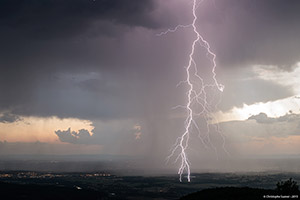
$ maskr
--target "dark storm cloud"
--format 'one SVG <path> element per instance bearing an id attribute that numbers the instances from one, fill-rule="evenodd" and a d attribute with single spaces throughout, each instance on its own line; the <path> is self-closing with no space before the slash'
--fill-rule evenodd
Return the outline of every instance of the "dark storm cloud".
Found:
<path id="1" fill-rule="evenodd" d="M 292 0 L 288 1 L 280 0 L 263 1 L 259 0 L 221 0 L 211 4 L 207 3 L 208 8 L 199 6 L 199 19 L 203 27 L 201 30 L 213 45 L 212 45 L 218 56 L 221 65 L 224 65 L 229 67 L 236 66 L 240 67 L 246 64 L 273 64 L 289 70 L 294 63 L 300 60 L 299 50 L 300 42 L 299 38 L 300 32 L 300 28 L 299 23 L 300 15 L 299 11 L 300 7 L 300 1 L 296 0 Z"/>
<path id="2" fill-rule="evenodd" d="M 0 33 L 16 33 L 22 37 L 27 36 L 34 38 L 43 38 L 70 37 L 87 31 L 92 25 L 98 21 L 107 21 L 116 24 L 120 24 L 128 26 L 141 26 L 149 28 L 158 27 L 159 25 L 157 22 L 153 21 L 150 15 L 155 6 L 152 0 L 77 0 L 49 0 L 45 1 L 33 0 L 24 1 L 20 0 L 4 0 L 0 2 L 0 23 L 2 28 Z M 102 24 L 102 29 L 97 29 L 98 33 L 105 33 L 110 27 L 105 28 Z"/>
<path id="3" fill-rule="evenodd" d="M 250 105 L 257 102 L 266 102 L 281 99 L 288 97 L 293 96 L 293 91 L 291 87 L 281 85 L 276 83 L 254 78 L 256 79 L 242 80 L 237 80 L 231 79 L 233 80 L 227 79 L 224 85 L 228 85 L 223 95 L 222 103 L 220 105 L 220 109 L 227 111 L 233 107 L 233 106 L 237 107 L 241 107 L 245 104 Z"/>
<path id="4" fill-rule="evenodd" d="M 140 84 L 131 76 L 141 76 L 136 74 L 131 75 L 134 69 L 140 68 L 139 72 L 143 71 L 144 66 L 139 65 L 148 61 L 142 61 L 144 57 L 148 57 L 144 51 L 144 44 L 133 41 L 134 36 L 130 39 L 123 38 L 127 32 L 131 33 L 137 28 L 151 29 L 160 27 L 160 23 L 151 14 L 157 8 L 153 0 L 100 0 L 92 1 L 88 0 L 60 1 L 56 0 L 48 1 L 40 1 L 36 0 L 22 1 L 0 1 L 0 8 L 0 65 L 1 69 L 0 78 L 0 89 L 1 95 L 0 110 L 9 110 L 13 113 L 21 115 L 50 116 L 87 118 L 100 117 L 107 118 L 131 115 L 134 107 L 139 107 L 135 100 L 130 99 L 138 96 L 141 90 L 137 90 Z M 74 80 L 78 77 L 84 77 L 94 72 L 102 77 L 89 77 L 84 80 Z M 75 79 L 71 78 L 74 74 Z"/>
<path id="5" fill-rule="evenodd" d="M 177 90 L 175 86 L 185 75 L 183 67 L 186 63 L 191 40 L 190 30 L 181 30 L 163 37 L 155 37 L 156 33 L 177 24 L 181 15 L 186 16 L 190 10 L 180 10 L 181 6 L 173 7 L 174 0 L 164 4 L 153 0 L 52 0 L 46 1 L 30 0 L 26 1 L 16 0 L 0 0 L 0 95 L 0 111 L 9 110 L 12 114 L 26 116 L 51 116 L 93 119 L 137 118 L 139 117 L 165 115 L 171 111 L 170 107 L 184 102 L 184 87 Z M 215 6 L 207 1 L 199 6 L 197 13 L 199 17 L 199 29 L 211 44 L 213 50 L 217 53 L 218 65 L 225 70 L 232 67 L 244 67 L 248 64 L 259 64 L 264 63 L 289 66 L 297 60 L 300 49 L 300 29 L 297 23 L 299 18 L 299 1 L 279 1 L 225 0 L 216 2 Z M 225 81 L 224 102 L 222 109 L 227 110 L 235 106 L 279 99 L 291 95 L 291 90 L 283 86 L 260 80 L 240 82 L 229 79 Z M 191 21 L 181 19 L 180 23 Z M 192 6 L 183 1 L 184 6 Z"/>

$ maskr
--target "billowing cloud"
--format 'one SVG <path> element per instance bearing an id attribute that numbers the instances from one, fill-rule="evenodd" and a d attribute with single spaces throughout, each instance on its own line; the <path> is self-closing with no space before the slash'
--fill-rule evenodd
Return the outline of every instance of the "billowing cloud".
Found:
<path id="1" fill-rule="evenodd" d="M 286 115 L 275 118 L 271 117 L 268 117 L 267 114 L 263 113 L 261 113 L 257 115 L 254 115 L 248 118 L 248 120 L 254 119 L 258 123 L 266 124 L 282 122 L 294 123 L 295 121 L 298 122 L 300 121 L 300 115 L 298 114 L 292 114 L 294 113 L 286 114 Z"/>
<path id="2" fill-rule="evenodd" d="M 136 129 L 134 129 L 134 122 L 130 120 L 113 120 L 103 121 L 99 120 L 94 122 L 90 125 L 95 128 L 91 131 L 85 129 L 81 129 L 77 131 L 72 131 L 70 127 L 66 130 L 56 130 L 55 133 L 58 137 L 60 141 L 68 143 L 77 144 L 119 144 L 123 142 L 133 140 Z"/>
<path id="3" fill-rule="evenodd" d="M 9 112 L 3 112 L 5 113 L 0 113 L 0 123 L 11 123 L 21 120 L 21 118 L 19 116 L 12 114 Z"/>
<path id="4" fill-rule="evenodd" d="M 267 116 L 268 115 L 264 113 L 260 113 L 260 114 L 249 117 L 249 120 L 253 119 L 256 120 L 257 123 L 266 123 L 264 124 L 272 123 L 278 121 L 274 118 L 271 118 Z"/>
<path id="5" fill-rule="evenodd" d="M 55 131 L 55 134 L 59 137 L 60 141 L 69 143 L 78 144 L 84 144 L 89 142 L 91 135 L 88 130 L 82 129 L 77 132 L 75 131 L 71 131 L 71 128 L 70 128 L 67 130 L 63 131 L 59 130 Z"/>
<path id="6" fill-rule="evenodd" d="M 221 123 L 220 125 L 226 135 L 227 133 L 232 138 L 238 140 L 244 141 L 248 141 L 255 140 L 259 138 L 261 139 L 280 138 L 285 138 L 294 135 L 300 135 L 299 123 L 300 121 L 300 114 L 296 114 L 290 113 L 283 116 L 277 117 L 269 117 L 264 113 L 259 113 L 261 114 L 251 116 L 247 120 L 241 121 L 232 121 Z"/>

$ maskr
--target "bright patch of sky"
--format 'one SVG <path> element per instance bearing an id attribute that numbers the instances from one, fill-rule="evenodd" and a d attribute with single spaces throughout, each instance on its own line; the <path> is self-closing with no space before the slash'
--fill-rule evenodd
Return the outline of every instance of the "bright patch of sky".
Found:
<path id="1" fill-rule="evenodd" d="M 283 70 L 276 66 L 272 66 L 256 65 L 252 67 L 252 70 L 256 76 L 255 78 L 257 78 L 268 81 L 274 82 L 281 85 L 290 87 L 294 90 L 294 95 L 290 97 L 273 101 L 265 102 L 258 102 L 250 105 L 244 104 L 241 108 L 235 107 L 228 112 L 224 112 L 220 111 L 215 114 L 220 122 L 238 120 L 245 120 L 253 115 L 257 115 L 260 113 L 265 113 L 268 117 L 272 117 L 277 118 L 285 115 L 289 113 L 300 114 L 300 63 L 299 61 L 295 66 L 293 66 L 292 70 L 288 71 Z"/>

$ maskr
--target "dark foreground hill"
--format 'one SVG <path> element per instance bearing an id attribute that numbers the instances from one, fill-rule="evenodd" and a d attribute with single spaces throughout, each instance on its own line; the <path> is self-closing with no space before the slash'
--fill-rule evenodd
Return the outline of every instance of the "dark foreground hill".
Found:
<path id="1" fill-rule="evenodd" d="M 68 199 L 77 200 L 90 200 L 107 199 L 102 197 L 106 196 L 105 195 L 96 191 L 90 190 L 76 189 L 78 188 L 63 187 L 52 185 L 41 185 L 21 184 L 17 184 L 0 182 L 0 195 L 1 193 L 0 199 L 6 200 L 64 200 Z"/>
<path id="2" fill-rule="evenodd" d="M 4 180 L 0 182 L 0 199 L 19 200 L 64 200 L 68 199 L 77 200 L 81 199 L 86 200 L 137 200 L 173 200 L 181 198 L 181 200 L 229 200 L 284 199 L 298 199 L 299 191 L 297 183 L 292 179 L 285 181 L 281 181 L 276 184 L 276 189 L 258 189 L 246 187 L 222 187 L 211 189 L 204 189 L 198 186 L 201 184 L 177 183 L 177 178 L 163 177 L 150 178 L 140 177 L 120 177 L 116 176 L 102 177 L 89 177 L 90 174 L 63 174 L 52 174 L 51 178 L 42 178 L 41 174 L 36 174 L 35 177 L 41 177 L 41 178 L 30 178 L 32 172 L 25 173 L 22 172 L 13 174 L 5 173 L 2 176 L 14 175 L 9 178 L 3 178 Z M 30 177 L 20 178 L 21 175 Z M 198 190 L 202 190 L 200 192 L 192 193 Z M 183 196 L 190 193 L 191 195 Z M 260 180 L 265 181 L 265 179 Z"/>
<path id="3" fill-rule="evenodd" d="M 250 200 L 271 199 L 298 199 L 298 195 L 300 198 L 300 194 L 299 191 L 290 193 L 280 192 L 274 190 L 250 188 L 246 187 L 239 188 L 235 187 L 221 187 L 223 188 L 205 189 L 204 190 L 194 193 L 190 194 L 179 199 L 182 200 Z"/>

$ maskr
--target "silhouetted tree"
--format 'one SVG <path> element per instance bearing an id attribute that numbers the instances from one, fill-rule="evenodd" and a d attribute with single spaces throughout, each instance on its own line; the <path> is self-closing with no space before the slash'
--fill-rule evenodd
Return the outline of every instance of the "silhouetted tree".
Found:
<path id="1" fill-rule="evenodd" d="M 295 193 L 299 191 L 299 186 L 298 186 L 296 181 L 294 181 L 291 177 L 290 179 L 286 181 L 282 181 L 278 182 L 276 186 L 277 186 L 276 191 L 281 192 L 279 193 L 283 193 L 287 194 L 286 193 L 290 194 Z"/>

